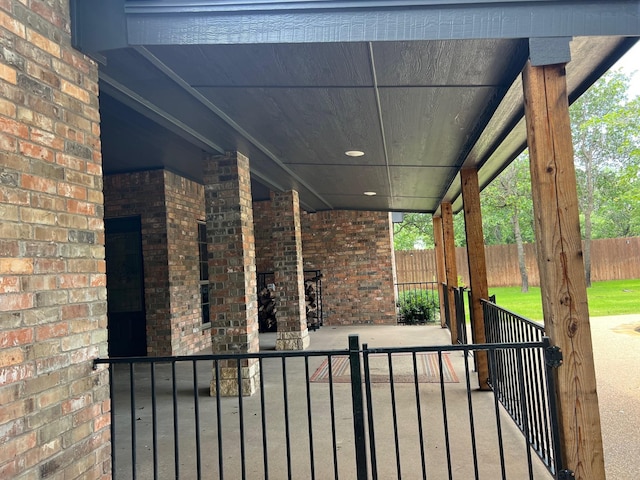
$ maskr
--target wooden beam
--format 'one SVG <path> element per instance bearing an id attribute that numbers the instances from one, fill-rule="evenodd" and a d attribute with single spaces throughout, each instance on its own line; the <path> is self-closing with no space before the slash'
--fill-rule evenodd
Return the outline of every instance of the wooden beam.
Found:
<path id="1" fill-rule="evenodd" d="M 563 450 L 563 467 L 573 471 L 577 480 L 605 480 L 602 440 L 584 270 L 579 222 L 577 192 L 567 95 L 565 64 L 532 67 L 528 62 L 523 72 L 523 83 L 534 210 L 538 262 L 540 273 L 545 330 L 552 343 L 561 349 L 565 361 L 556 371 L 560 440 Z"/>
<path id="2" fill-rule="evenodd" d="M 471 295 L 472 326 L 474 343 L 486 343 L 485 337 L 484 318 L 481 299 L 488 299 L 488 288 L 486 262 L 484 246 L 484 241 L 478 177 L 476 168 L 466 168 L 461 170 L 461 177 L 464 214 Z M 490 390 L 489 381 L 488 355 L 486 351 L 476 351 L 475 356 L 479 386 L 480 390 Z"/>
<path id="3" fill-rule="evenodd" d="M 456 320 L 456 313 L 454 291 L 458 286 L 455 246 L 455 240 L 453 224 L 453 216 L 451 203 L 441 203 L 441 209 L 443 228 L 443 240 L 445 256 L 445 268 L 447 289 L 448 293 L 449 315 L 449 322 L 452 344 L 456 344 L 458 336 Z"/>
<path id="4" fill-rule="evenodd" d="M 443 286 L 446 282 L 445 255 L 444 251 L 443 228 L 442 216 L 432 216 L 436 264 L 436 274 L 438 285 L 440 307 L 440 319 L 442 328 L 446 328 L 444 296 Z"/>

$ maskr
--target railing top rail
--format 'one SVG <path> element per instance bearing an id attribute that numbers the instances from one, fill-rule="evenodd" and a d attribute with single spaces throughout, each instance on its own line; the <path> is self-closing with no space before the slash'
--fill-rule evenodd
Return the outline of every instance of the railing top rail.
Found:
<path id="1" fill-rule="evenodd" d="M 243 352 L 222 354 L 207 354 L 180 356 L 158 356 L 98 358 L 94 359 L 94 364 L 136 363 L 175 362 L 209 361 L 218 360 L 256 359 L 261 358 L 303 357 L 349 355 L 349 349 L 340 349 L 337 350 L 313 351 L 315 350 L 303 351 L 254 352 L 252 353 Z"/>
<path id="2" fill-rule="evenodd" d="M 347 349 L 337 350 L 261 352 L 248 353 L 212 354 L 200 355 L 144 357 L 129 357 L 97 358 L 93 360 L 94 365 L 103 364 L 157 363 L 168 363 L 227 360 L 258 359 L 308 357 L 349 355 L 350 351 Z M 360 350 L 361 353 L 365 351 L 370 354 L 441 352 L 493 350 L 545 348 L 544 340 L 539 342 L 488 343 L 484 344 L 463 345 L 417 346 L 368 348 Z"/>
<path id="3" fill-rule="evenodd" d="M 394 284 L 397 286 L 416 285 L 436 285 L 439 283 L 436 281 L 421 281 L 417 282 L 400 282 Z"/>
<path id="4" fill-rule="evenodd" d="M 408 353 L 412 353 L 435 352 L 433 353 L 459 351 L 463 352 L 472 351 L 485 351 L 494 350 L 517 349 L 526 349 L 545 348 L 545 340 L 537 342 L 527 342 L 495 343 L 473 344 L 465 345 L 461 344 L 440 346 L 390 347 L 370 348 L 366 348 L 366 352 L 369 354 Z"/>
<path id="5" fill-rule="evenodd" d="M 486 299 L 481 299 L 481 303 L 489 308 L 492 308 L 504 312 L 530 326 L 543 332 L 544 332 L 544 326 L 539 323 L 522 316 L 512 311 L 498 305 Z"/>

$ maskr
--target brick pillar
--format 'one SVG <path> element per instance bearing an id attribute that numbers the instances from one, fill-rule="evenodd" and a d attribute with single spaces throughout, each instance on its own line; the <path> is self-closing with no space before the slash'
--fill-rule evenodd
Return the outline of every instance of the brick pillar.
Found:
<path id="1" fill-rule="evenodd" d="M 71 47 L 69 1 L 38 2 L 1 1 L 0 6 L 1 51 L 0 62 L 0 479 L 80 478 L 94 480 L 111 478 L 110 437 L 110 407 L 108 370 L 103 366 L 93 370 L 93 358 L 107 356 L 106 284 L 104 250 L 102 175 L 98 98 L 98 65 Z"/>
<path id="2" fill-rule="evenodd" d="M 259 352 L 256 272 L 255 267 L 255 244 L 249 162 L 248 158 L 236 151 L 222 156 L 206 157 L 204 164 L 205 197 L 207 228 L 212 334 L 213 353 Z M 220 363 L 220 395 L 231 396 L 238 394 L 237 363 L 232 360 Z M 259 365 L 256 360 L 242 360 L 242 395 L 250 395 L 255 392 Z M 216 369 L 211 385 L 211 395 L 216 393 Z"/>
<path id="3" fill-rule="evenodd" d="M 276 350 L 303 350 L 309 346 L 309 338 L 306 317 L 300 214 L 298 191 L 291 191 L 283 193 L 272 193 L 272 202 L 275 222 L 272 227 L 272 238 L 274 253 L 274 269 L 277 300 L 277 329 Z"/>

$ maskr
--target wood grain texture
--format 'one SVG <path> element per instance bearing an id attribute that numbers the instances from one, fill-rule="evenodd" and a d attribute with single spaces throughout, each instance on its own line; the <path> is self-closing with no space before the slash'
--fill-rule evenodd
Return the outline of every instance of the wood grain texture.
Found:
<path id="1" fill-rule="evenodd" d="M 546 333 L 553 343 L 562 349 L 564 364 L 556 370 L 560 436 L 565 467 L 574 471 L 576 480 L 600 480 L 605 478 L 603 452 L 584 269 L 580 236 L 577 196 L 564 65 L 533 67 L 528 63 L 523 72 L 523 83 L 529 148 L 536 237 Z"/>
<path id="2" fill-rule="evenodd" d="M 432 220 L 434 237 L 436 264 L 436 274 L 438 285 L 439 299 L 440 315 L 441 327 L 446 328 L 444 299 L 443 286 L 446 282 L 445 254 L 444 250 L 443 225 L 442 216 L 433 216 Z"/>
<path id="3" fill-rule="evenodd" d="M 380 100 L 390 162 L 394 165 L 414 165 L 418 163 L 430 166 L 449 166 L 461 163 L 461 147 L 472 138 L 478 125 L 482 123 L 485 112 L 491 110 L 493 101 L 499 89 L 493 87 L 480 86 L 476 87 L 380 87 Z"/>
<path id="4" fill-rule="evenodd" d="M 457 271 L 456 264 L 456 253 L 454 237 L 453 220 L 453 215 L 451 203 L 441 203 L 441 209 L 443 228 L 443 234 L 445 258 L 445 263 L 446 281 L 448 292 L 448 298 L 450 317 L 450 329 L 452 344 L 456 344 L 458 336 L 455 318 L 456 313 L 454 292 L 453 290 L 458 287 Z"/>
<path id="5" fill-rule="evenodd" d="M 477 169 L 461 169 L 462 191 L 464 206 L 464 214 L 468 260 L 471 293 L 472 327 L 474 335 L 474 344 L 486 343 L 485 337 L 484 318 L 481 299 L 488 299 L 488 290 L 486 260 L 484 249 L 484 241 Z M 478 351 L 475 355 L 479 386 L 481 390 L 489 390 L 489 378 L 488 357 L 486 351 Z"/>
<path id="6" fill-rule="evenodd" d="M 194 45 L 154 46 L 149 48 L 153 53 L 162 57 L 164 62 L 176 71 L 180 71 L 183 78 L 192 85 L 198 87 L 291 87 L 372 86 L 373 82 L 369 60 L 368 44 L 362 43 L 325 44 L 264 44 L 242 45 Z"/>

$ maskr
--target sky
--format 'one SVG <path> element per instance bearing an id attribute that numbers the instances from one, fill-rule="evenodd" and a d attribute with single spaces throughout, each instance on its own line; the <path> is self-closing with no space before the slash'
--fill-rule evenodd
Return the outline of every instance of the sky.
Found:
<path id="1" fill-rule="evenodd" d="M 614 65 L 613 69 L 621 69 L 626 75 L 631 75 L 636 72 L 631 79 L 629 94 L 629 99 L 640 96 L 640 42 L 638 42 Z"/>

